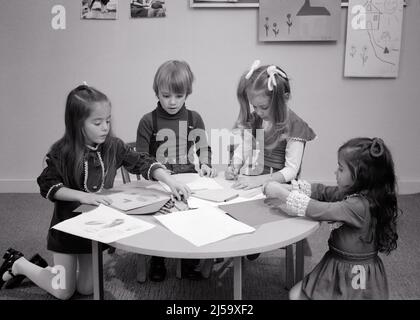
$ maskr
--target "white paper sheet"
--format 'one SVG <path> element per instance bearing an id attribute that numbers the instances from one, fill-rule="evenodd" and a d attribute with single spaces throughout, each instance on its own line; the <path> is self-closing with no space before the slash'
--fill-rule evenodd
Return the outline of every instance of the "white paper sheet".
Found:
<path id="1" fill-rule="evenodd" d="M 95 209 L 89 212 L 83 213 L 73 218 L 64 221 L 52 227 L 52 228 L 81 237 L 105 243 L 110 243 L 129 236 L 152 229 L 155 225 L 129 216 L 114 209 L 101 204 Z"/>
<path id="2" fill-rule="evenodd" d="M 256 229 L 234 219 L 221 210 L 215 207 L 204 207 L 199 209 L 194 210 L 174 212 L 170 214 L 155 216 L 157 220 L 174 233 L 190 242 L 196 246 L 201 246 L 222 240 L 234 235 L 254 232 Z"/>
<path id="3" fill-rule="evenodd" d="M 165 195 L 154 193 L 150 191 L 146 194 L 144 191 L 141 195 L 137 192 L 124 191 L 126 192 L 121 192 L 107 195 L 112 201 L 111 206 L 117 209 L 125 211 L 143 207 L 157 202 L 160 202 L 166 199 L 169 201 L 170 197 Z"/>
<path id="4" fill-rule="evenodd" d="M 200 177 L 199 174 L 193 173 L 186 173 L 184 174 L 178 174 L 171 176 L 177 181 L 186 184 L 192 191 L 205 190 L 211 190 L 224 189 L 221 185 L 212 178 L 206 177 Z M 166 191 L 171 192 L 169 187 L 165 183 L 159 182 L 165 189 Z"/>
<path id="5" fill-rule="evenodd" d="M 248 201 L 253 200 L 260 199 L 265 197 L 262 193 L 258 193 L 251 197 L 240 196 L 233 199 L 229 201 L 223 202 L 217 202 L 209 201 L 197 198 L 195 198 L 193 194 L 188 200 L 188 204 L 190 208 L 200 208 L 208 206 L 214 206 L 216 207 L 220 205 L 230 204 Z"/>

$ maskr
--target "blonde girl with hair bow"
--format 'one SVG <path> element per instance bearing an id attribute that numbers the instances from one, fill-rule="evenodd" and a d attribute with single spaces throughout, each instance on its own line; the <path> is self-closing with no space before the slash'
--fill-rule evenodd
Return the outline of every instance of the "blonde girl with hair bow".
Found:
<path id="1" fill-rule="evenodd" d="M 290 182 L 297 177 L 300 170 L 304 149 L 306 142 L 313 140 L 316 136 L 313 130 L 298 115 L 288 108 L 291 91 L 288 75 L 280 67 L 273 65 L 260 65 L 260 61 L 256 60 L 248 71 L 241 76 L 237 90 L 237 96 L 240 107 L 239 115 L 234 127 L 234 132 L 241 137 L 241 142 L 233 152 L 231 163 L 225 173 L 225 178 L 229 180 L 236 179 L 239 173 L 243 175 L 256 176 L 252 178 L 242 177 L 232 186 L 237 189 L 251 189 L 262 185 L 265 181 L 272 179 L 282 183 Z"/>

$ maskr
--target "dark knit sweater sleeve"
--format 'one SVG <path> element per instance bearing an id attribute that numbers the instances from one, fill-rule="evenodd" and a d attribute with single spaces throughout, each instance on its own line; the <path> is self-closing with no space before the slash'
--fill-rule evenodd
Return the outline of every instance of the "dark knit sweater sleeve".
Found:
<path id="1" fill-rule="evenodd" d="M 146 113 L 141 119 L 139 123 L 137 131 L 136 146 L 136 150 L 137 152 L 141 152 L 149 154 L 150 141 L 151 141 L 152 136 L 153 132 L 152 113 Z"/>

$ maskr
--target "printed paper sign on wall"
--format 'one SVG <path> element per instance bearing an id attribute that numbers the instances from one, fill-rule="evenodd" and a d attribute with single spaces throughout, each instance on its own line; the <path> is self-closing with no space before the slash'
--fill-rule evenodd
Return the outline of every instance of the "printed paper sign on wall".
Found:
<path id="1" fill-rule="evenodd" d="M 260 0 L 259 13 L 259 41 L 334 41 L 338 39 L 340 28 L 340 16 L 341 2 L 328 0 Z"/>
<path id="2" fill-rule="evenodd" d="M 350 0 L 348 11 L 347 36 L 345 58 L 345 71 L 344 73 L 346 77 L 397 77 L 398 73 L 401 40 L 403 12 L 403 0 Z"/>

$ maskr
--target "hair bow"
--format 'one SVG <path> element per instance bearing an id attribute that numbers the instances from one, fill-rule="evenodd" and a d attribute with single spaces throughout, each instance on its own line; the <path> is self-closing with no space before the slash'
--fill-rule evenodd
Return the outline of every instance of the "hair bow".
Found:
<path id="1" fill-rule="evenodd" d="M 260 64 L 260 60 L 255 60 L 251 66 L 249 72 L 246 74 L 245 79 L 249 80 L 255 70 L 259 67 Z"/>
<path id="2" fill-rule="evenodd" d="M 83 81 L 82 85 L 87 86 L 88 86 L 88 83 L 85 81 Z"/>
<path id="3" fill-rule="evenodd" d="M 276 87 L 277 85 L 277 83 L 275 79 L 275 74 L 278 74 L 286 80 L 287 80 L 287 76 L 284 72 L 273 65 L 272 65 L 267 68 L 267 72 L 269 76 L 268 85 L 268 86 L 269 91 L 272 91 L 275 85 Z"/>
<path id="4" fill-rule="evenodd" d="M 382 139 L 376 137 L 372 139 L 372 142 L 370 148 L 370 155 L 375 158 L 382 156 L 382 155 L 384 152 L 384 143 Z"/>

